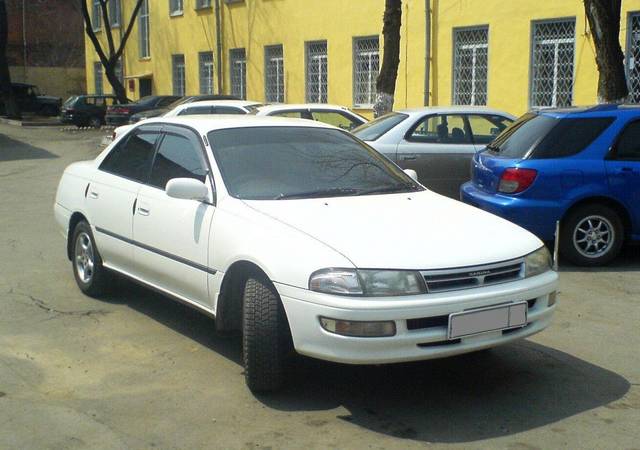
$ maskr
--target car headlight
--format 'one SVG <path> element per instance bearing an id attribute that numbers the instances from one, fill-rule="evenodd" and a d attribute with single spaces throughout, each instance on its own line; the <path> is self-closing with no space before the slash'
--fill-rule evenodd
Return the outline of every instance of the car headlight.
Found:
<path id="1" fill-rule="evenodd" d="M 323 269 L 313 273 L 309 280 L 309 289 L 313 291 L 341 295 L 372 296 L 396 296 L 421 294 L 426 292 L 426 287 L 423 279 L 419 272 L 413 271 L 379 270 L 333 269 Z"/>
<path id="2" fill-rule="evenodd" d="M 526 278 L 544 273 L 552 268 L 552 259 L 550 253 L 544 245 L 543 247 L 529 254 L 524 258 L 525 266 L 525 276 Z"/>

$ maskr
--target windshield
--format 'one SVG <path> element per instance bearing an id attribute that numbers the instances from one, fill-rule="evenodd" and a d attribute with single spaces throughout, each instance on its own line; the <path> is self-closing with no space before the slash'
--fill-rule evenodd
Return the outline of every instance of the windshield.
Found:
<path id="1" fill-rule="evenodd" d="M 71 96 L 64 102 L 63 106 L 69 106 L 73 104 L 78 98 L 78 96 Z"/>
<path id="2" fill-rule="evenodd" d="M 394 164 L 374 150 L 364 145 L 345 132 L 332 129 L 301 127 L 247 127 L 212 131 L 207 135 L 228 191 L 233 197 L 251 200 L 266 200 L 341 196 L 414 191 L 423 189 Z"/>
<path id="3" fill-rule="evenodd" d="M 409 116 L 406 114 L 391 112 L 372 121 L 364 124 L 354 129 L 352 133 L 359 138 L 366 141 L 374 141 L 403 121 Z"/>

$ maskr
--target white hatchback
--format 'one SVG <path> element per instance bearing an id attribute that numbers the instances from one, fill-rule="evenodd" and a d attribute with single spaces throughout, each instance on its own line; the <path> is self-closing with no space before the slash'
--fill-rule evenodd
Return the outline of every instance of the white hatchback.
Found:
<path id="1" fill-rule="evenodd" d="M 555 308 L 557 274 L 551 268 L 549 252 L 535 236 L 508 221 L 427 190 L 390 161 L 343 130 L 320 123 L 295 119 L 222 116 L 215 122 L 204 116 L 151 119 L 139 124 L 104 150 L 95 160 L 75 163 L 66 168 L 56 193 L 55 216 L 67 239 L 67 252 L 79 288 L 90 296 L 102 294 L 112 273 L 123 274 L 213 316 L 219 330 L 239 329 L 243 334 L 243 352 L 247 384 L 255 391 L 276 389 L 283 382 L 285 361 L 294 352 L 322 359 L 352 364 L 389 363 L 442 357 L 487 348 L 532 335 L 548 326 Z"/>

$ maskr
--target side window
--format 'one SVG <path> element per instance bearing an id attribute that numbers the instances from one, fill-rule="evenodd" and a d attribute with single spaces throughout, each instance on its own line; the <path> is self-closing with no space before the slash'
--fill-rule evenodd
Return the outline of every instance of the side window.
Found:
<path id="1" fill-rule="evenodd" d="M 406 139 L 413 142 L 428 143 L 451 144 L 471 144 L 471 139 L 469 134 L 466 130 L 464 117 L 460 115 L 439 115 L 435 116 L 430 116 L 421 120 Z"/>
<path id="2" fill-rule="evenodd" d="M 292 118 L 303 118 L 302 111 L 280 111 L 269 114 L 269 116 L 285 117 Z"/>
<path id="3" fill-rule="evenodd" d="M 159 146 L 152 168 L 149 184 L 164 190 L 168 181 L 174 178 L 194 178 L 204 182 L 207 174 L 207 170 L 202 156 L 202 152 L 197 143 L 190 139 L 184 136 L 175 134 L 166 134 Z"/>
<path id="4" fill-rule="evenodd" d="M 627 126 L 621 134 L 616 147 L 616 158 L 626 160 L 640 160 L 640 121 L 635 121 Z"/>
<path id="5" fill-rule="evenodd" d="M 469 115 L 468 118 L 472 133 L 474 142 L 478 144 L 487 144 L 494 140 L 505 128 L 513 122 L 512 120 L 501 116 L 489 115 Z"/>
<path id="6" fill-rule="evenodd" d="M 208 114 L 212 114 L 212 107 L 210 106 L 194 106 L 183 109 L 178 115 L 180 116 L 187 115 Z"/>
<path id="7" fill-rule="evenodd" d="M 133 133 L 109 153 L 100 166 L 100 170 L 140 182 L 146 182 L 149 172 L 154 152 L 154 147 L 158 136 L 158 132 L 147 132 L 139 131 Z"/>
<path id="8" fill-rule="evenodd" d="M 245 112 L 239 109 L 234 107 L 224 106 L 218 106 L 214 107 L 214 114 L 245 114 Z"/>
<path id="9" fill-rule="evenodd" d="M 338 127 L 345 130 L 351 130 L 361 124 L 361 122 L 357 122 L 353 119 L 339 112 L 327 111 L 323 111 L 317 110 L 311 112 L 313 120 L 319 121 L 325 123 Z"/>
<path id="10" fill-rule="evenodd" d="M 105 104 L 108 106 L 111 106 L 117 103 L 118 103 L 116 99 L 112 97 L 107 97 L 103 100 L 105 100 Z"/>
<path id="11" fill-rule="evenodd" d="M 90 105 L 96 105 L 96 98 L 94 97 L 86 97 L 85 100 L 85 104 Z"/>
<path id="12" fill-rule="evenodd" d="M 98 106 L 103 106 L 105 105 L 105 101 L 104 97 L 95 97 L 95 105 Z"/>

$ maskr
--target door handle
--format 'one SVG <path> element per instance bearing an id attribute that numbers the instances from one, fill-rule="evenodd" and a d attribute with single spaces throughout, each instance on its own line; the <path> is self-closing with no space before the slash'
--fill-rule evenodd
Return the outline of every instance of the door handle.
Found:
<path id="1" fill-rule="evenodd" d="M 137 210 L 140 215 L 145 216 L 149 216 L 150 214 L 150 210 L 146 208 L 142 207 L 138 207 Z"/>
<path id="2" fill-rule="evenodd" d="M 417 156 L 402 156 L 401 159 L 407 161 L 412 161 L 417 159 Z"/>
<path id="3" fill-rule="evenodd" d="M 90 191 L 89 194 L 89 198 L 94 199 L 98 199 L 99 195 L 98 193 L 94 191 Z"/>

